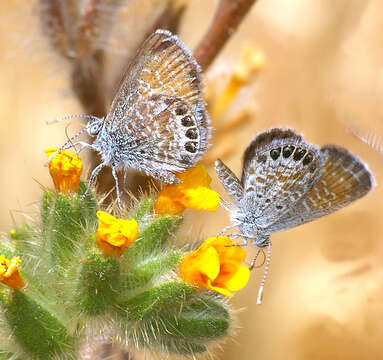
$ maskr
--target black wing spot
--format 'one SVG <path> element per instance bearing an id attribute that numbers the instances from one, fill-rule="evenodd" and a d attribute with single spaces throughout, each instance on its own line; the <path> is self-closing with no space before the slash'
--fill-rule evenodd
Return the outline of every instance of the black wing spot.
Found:
<path id="1" fill-rule="evenodd" d="M 175 112 L 177 116 L 185 115 L 187 112 L 187 107 L 184 105 L 180 105 L 180 106 L 176 108 Z"/>
<path id="2" fill-rule="evenodd" d="M 184 116 L 186 117 L 182 118 L 181 122 L 182 126 L 186 127 L 190 127 L 194 125 L 194 123 L 193 119 L 189 116 Z"/>
<path id="3" fill-rule="evenodd" d="M 281 151 L 281 150 L 280 146 L 279 148 L 273 149 L 270 151 L 270 155 L 273 160 L 277 160 L 280 155 Z"/>
<path id="4" fill-rule="evenodd" d="M 191 128 L 187 130 L 185 134 L 187 138 L 194 140 L 198 138 L 198 132 L 196 128 Z"/>
<path id="5" fill-rule="evenodd" d="M 186 143 L 185 144 L 185 150 L 191 153 L 196 153 L 197 149 L 197 142 L 188 142 Z"/>
<path id="6" fill-rule="evenodd" d="M 290 145 L 283 147 L 283 157 L 286 158 L 290 157 L 293 152 L 295 149 L 295 147 L 291 145 Z"/>
<path id="7" fill-rule="evenodd" d="M 297 161 L 301 160 L 304 156 L 306 154 L 306 150 L 302 148 L 297 147 L 295 151 L 293 157 L 294 160 Z"/>
<path id="8" fill-rule="evenodd" d="M 304 157 L 303 161 L 303 165 L 307 165 L 313 161 L 314 157 L 314 155 L 310 152 Z"/>

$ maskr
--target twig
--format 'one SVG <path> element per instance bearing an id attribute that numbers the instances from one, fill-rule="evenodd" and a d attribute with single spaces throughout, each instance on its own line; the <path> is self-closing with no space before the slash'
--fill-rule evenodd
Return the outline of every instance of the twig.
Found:
<path id="1" fill-rule="evenodd" d="M 219 4 L 213 19 L 210 25 L 202 39 L 194 51 L 194 55 L 197 61 L 204 71 L 207 69 L 221 50 L 231 36 L 237 29 L 239 25 L 256 0 L 220 0 Z"/>

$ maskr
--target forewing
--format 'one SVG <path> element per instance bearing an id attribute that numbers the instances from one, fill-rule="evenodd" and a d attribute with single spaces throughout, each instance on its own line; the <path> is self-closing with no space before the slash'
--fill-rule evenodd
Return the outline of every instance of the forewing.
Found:
<path id="1" fill-rule="evenodd" d="M 371 190 L 374 185 L 374 179 L 372 174 L 363 162 L 345 149 L 332 145 L 324 146 L 320 151 L 320 155 L 323 160 L 323 165 L 319 179 L 306 194 L 269 228 L 270 232 L 276 232 L 288 229 L 311 221 L 336 211 L 348 205 L 367 194 Z"/>
<path id="2" fill-rule="evenodd" d="M 201 88 L 200 69 L 190 52 L 177 37 L 164 30 L 157 30 L 143 44 L 134 60 L 129 67 L 122 81 L 119 89 L 113 101 L 106 119 L 106 125 L 112 130 L 116 130 L 122 126 L 127 119 L 131 121 L 141 121 L 135 117 L 137 108 L 135 104 L 147 101 L 157 94 L 166 94 L 169 98 L 178 99 L 188 105 L 188 113 L 193 119 L 199 129 L 201 142 L 206 144 L 209 136 L 209 119 L 204 106 L 204 102 L 201 95 Z"/>
<path id="3" fill-rule="evenodd" d="M 243 212 L 252 214 L 257 220 L 257 226 L 265 229 L 279 219 L 292 206 L 297 203 L 318 179 L 321 162 L 318 148 L 303 141 L 302 137 L 291 130 L 272 129 L 257 136 L 248 147 L 244 155 L 243 171 L 241 180 L 244 189 L 244 193 L 241 205 Z"/>
<path id="4" fill-rule="evenodd" d="M 243 189 L 242 185 L 240 181 L 232 171 L 218 158 L 215 162 L 215 168 L 219 179 L 228 194 L 238 203 L 240 202 L 243 196 Z"/>

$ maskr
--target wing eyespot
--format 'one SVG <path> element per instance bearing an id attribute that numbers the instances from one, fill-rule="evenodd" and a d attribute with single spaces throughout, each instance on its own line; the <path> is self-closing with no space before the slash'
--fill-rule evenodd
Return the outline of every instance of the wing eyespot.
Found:
<path id="1" fill-rule="evenodd" d="M 185 134 L 187 138 L 192 139 L 190 140 L 194 140 L 198 138 L 198 133 L 197 128 L 189 128 L 186 132 Z"/>
<path id="2" fill-rule="evenodd" d="M 293 158 L 295 161 L 299 161 L 303 158 L 307 151 L 304 149 L 299 147 L 297 148 L 296 149 L 294 153 Z"/>
<path id="3" fill-rule="evenodd" d="M 187 107 L 184 105 L 180 105 L 180 106 L 176 108 L 175 112 L 177 116 L 181 116 L 186 114 L 187 112 Z"/>
<path id="4" fill-rule="evenodd" d="M 280 147 L 275 149 L 270 150 L 270 156 L 273 160 L 277 160 L 280 155 L 281 151 L 281 148 Z"/>
<path id="5" fill-rule="evenodd" d="M 192 141 L 185 143 L 184 147 L 186 151 L 190 152 L 191 153 L 196 153 L 197 151 L 197 143 L 195 142 L 190 142 Z"/>
<path id="6" fill-rule="evenodd" d="M 293 152 L 294 152 L 295 148 L 294 146 L 290 145 L 283 147 L 283 151 L 282 151 L 284 159 L 285 158 L 286 158 L 290 157 Z"/>
<path id="7" fill-rule="evenodd" d="M 193 119 L 189 116 L 184 116 L 186 117 L 182 118 L 181 122 L 182 126 L 186 127 L 190 127 L 194 125 L 194 123 Z"/>
<path id="8" fill-rule="evenodd" d="M 313 161 L 314 157 L 314 155 L 310 152 L 308 153 L 307 153 L 303 160 L 303 165 L 307 165 L 311 163 Z"/>

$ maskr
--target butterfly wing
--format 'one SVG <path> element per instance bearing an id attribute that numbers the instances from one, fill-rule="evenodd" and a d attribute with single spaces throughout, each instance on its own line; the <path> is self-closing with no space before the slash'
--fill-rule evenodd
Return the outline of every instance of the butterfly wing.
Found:
<path id="1" fill-rule="evenodd" d="M 159 117 L 163 123 L 166 119 L 168 115 L 171 123 L 173 113 L 178 117 L 188 118 L 183 122 L 198 129 L 198 143 L 197 154 L 203 154 L 208 146 L 209 130 L 209 120 L 201 94 L 201 88 L 200 69 L 190 52 L 177 37 L 164 30 L 157 30 L 143 44 L 134 60 L 129 67 L 122 81 L 119 89 L 113 101 L 105 122 L 110 131 L 117 131 L 131 123 L 144 121 L 146 126 L 154 128 Z M 162 102 L 156 109 L 156 114 L 149 113 L 147 105 L 160 95 Z M 167 136 L 175 141 L 174 134 L 168 132 L 161 135 Z M 165 130 L 165 126 L 160 125 L 158 131 Z M 170 102 L 174 103 L 170 110 L 168 105 Z M 192 165 L 188 162 L 187 167 Z M 163 113 L 159 114 L 162 108 Z M 198 156 L 192 159 L 197 160 Z M 177 122 L 173 121 L 173 125 Z"/>
<path id="2" fill-rule="evenodd" d="M 348 205 L 358 199 L 366 195 L 372 188 L 374 184 L 374 179 L 372 174 L 364 163 L 345 149 L 332 145 L 324 146 L 320 151 L 320 155 L 323 163 L 319 178 L 311 188 L 299 201 L 294 204 L 276 221 L 267 228 L 271 233 L 280 231 L 306 223 L 336 211 Z"/>
<path id="3" fill-rule="evenodd" d="M 167 94 L 155 94 L 150 97 L 136 103 L 133 107 L 138 121 L 131 122 L 127 121 L 124 138 L 128 139 L 126 149 L 125 155 L 129 160 L 131 166 L 165 182 L 169 183 L 173 183 L 174 176 L 169 175 L 171 179 L 166 179 L 167 172 L 178 172 L 183 171 L 193 165 L 200 157 L 203 153 L 202 149 L 206 148 L 202 130 L 197 124 L 192 114 L 191 105 L 179 98 L 171 97 Z M 160 173 L 166 176 L 164 178 Z"/>
<path id="4" fill-rule="evenodd" d="M 239 204 L 243 196 L 243 187 L 240 181 L 232 171 L 219 159 L 215 161 L 215 167 L 218 177 L 225 189 L 228 194 Z"/>
<path id="5" fill-rule="evenodd" d="M 318 148 L 303 141 L 302 137 L 291 130 L 284 130 L 276 128 L 260 134 L 254 139 L 245 151 L 242 178 L 244 193 L 241 203 L 242 212 L 251 214 L 256 220 L 258 228 L 266 229 L 277 220 L 294 204 L 301 199 L 317 180 L 320 172 L 321 160 Z"/>

